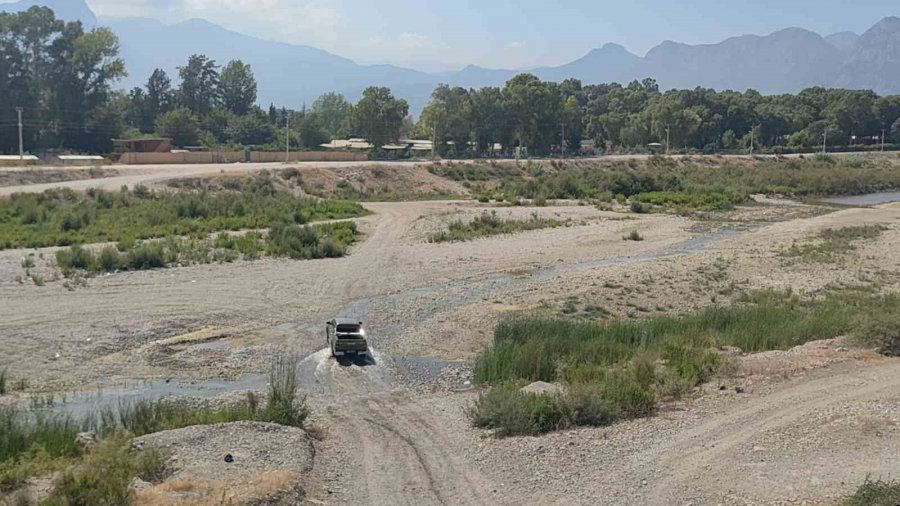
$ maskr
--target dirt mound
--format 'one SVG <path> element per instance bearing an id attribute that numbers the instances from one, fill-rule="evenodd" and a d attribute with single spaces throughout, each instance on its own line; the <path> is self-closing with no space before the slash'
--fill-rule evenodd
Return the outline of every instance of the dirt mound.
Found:
<path id="1" fill-rule="evenodd" d="M 395 200 L 442 197 L 468 194 L 468 190 L 459 183 L 432 173 L 424 165 L 420 166 L 400 165 L 396 166 L 373 165 L 364 167 L 318 167 L 304 168 L 299 171 L 304 191 L 326 198 L 337 197 L 371 199 L 391 201 Z"/>
<path id="2" fill-rule="evenodd" d="M 311 437 L 302 429 L 271 424 L 251 422 L 240 422 L 229 424 L 191 427 L 144 436 L 135 440 L 135 445 L 142 448 L 154 447 L 170 455 L 170 466 L 173 473 L 163 484 L 137 492 L 136 504 L 181 504 L 248 503 L 275 501 L 291 503 L 301 500 L 304 494 L 301 484 L 312 468 L 315 453 Z"/>

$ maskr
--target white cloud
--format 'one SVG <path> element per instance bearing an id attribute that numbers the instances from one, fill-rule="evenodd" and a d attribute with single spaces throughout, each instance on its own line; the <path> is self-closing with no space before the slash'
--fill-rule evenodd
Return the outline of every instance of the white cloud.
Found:
<path id="1" fill-rule="evenodd" d="M 515 41 L 508 44 L 507 44 L 505 48 L 509 50 L 519 50 L 525 48 L 527 44 L 523 41 Z"/>

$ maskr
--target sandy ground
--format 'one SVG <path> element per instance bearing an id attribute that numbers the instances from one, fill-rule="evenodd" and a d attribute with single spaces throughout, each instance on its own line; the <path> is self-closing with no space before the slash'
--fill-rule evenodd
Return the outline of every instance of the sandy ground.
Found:
<path id="1" fill-rule="evenodd" d="M 199 381 L 244 379 L 265 370 L 271 356 L 286 349 L 303 357 L 298 376 L 314 410 L 313 422 L 326 436 L 317 443 L 313 466 L 300 480 L 309 499 L 328 504 L 709 504 L 826 503 L 851 491 L 867 477 L 900 475 L 900 364 L 837 342 L 813 343 L 793 352 L 743 358 L 741 375 L 687 403 L 669 406 L 658 416 L 601 429 L 584 429 L 537 438 L 493 439 L 469 427 L 463 411 L 477 395 L 467 387 L 469 360 L 489 342 L 492 328 L 505 312 L 522 309 L 591 317 L 669 314 L 731 301 L 743 292 L 769 287 L 813 293 L 832 287 L 865 284 L 893 292 L 900 281 L 900 205 L 835 210 L 778 201 L 742 209 L 717 222 L 662 215 L 625 215 L 572 204 L 541 208 L 497 208 L 469 202 L 366 203 L 373 214 L 358 221 L 365 236 L 346 258 L 306 262 L 272 260 L 119 274 L 89 279 L 79 285 L 54 279 L 53 250 L 0 252 L 0 367 L 8 367 L 11 379 L 28 378 L 27 391 L 43 394 L 119 388 L 159 380 L 190 386 Z M 429 244 L 426 237 L 456 218 L 469 219 L 490 208 L 503 216 L 527 217 L 532 213 L 569 221 L 569 226 L 463 243 Z M 802 264 L 785 261 L 778 253 L 795 241 L 807 241 L 821 229 L 864 223 L 887 225 L 887 232 L 833 264 Z M 359 316 L 367 321 L 375 354 L 368 364 L 334 362 L 323 349 L 322 323 L 335 315 Z M 47 285 L 20 282 L 22 257 L 32 254 Z M 636 229 L 646 238 L 636 243 L 621 238 Z M 129 178 L 165 178 L 156 172 L 123 176 Z"/>

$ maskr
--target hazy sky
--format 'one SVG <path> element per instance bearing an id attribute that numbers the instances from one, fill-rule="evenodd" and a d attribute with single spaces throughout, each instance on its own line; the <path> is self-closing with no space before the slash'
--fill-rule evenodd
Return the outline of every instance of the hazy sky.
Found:
<path id="1" fill-rule="evenodd" d="M 470 63 L 493 67 L 525 67 L 566 63 L 605 43 L 614 41 L 641 55 L 664 39 L 695 43 L 717 42 L 731 35 L 748 33 L 763 34 L 796 25 L 826 34 L 848 30 L 860 33 L 883 17 L 900 14 L 899 0 L 695 0 L 689 3 L 666 0 L 570 0 L 554 2 L 543 0 L 204 0 L 86 0 L 99 16 L 145 16 L 171 23 L 198 16 L 240 32 L 276 40 L 313 45 L 362 62 L 387 62 L 418 66 L 456 68 Z"/>

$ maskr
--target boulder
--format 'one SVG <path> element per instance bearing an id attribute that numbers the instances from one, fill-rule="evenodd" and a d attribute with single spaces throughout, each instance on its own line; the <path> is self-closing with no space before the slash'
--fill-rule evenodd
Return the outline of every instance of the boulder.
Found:
<path id="1" fill-rule="evenodd" d="M 557 385 L 539 381 L 523 387 L 520 391 L 527 394 L 542 395 L 553 395 L 562 394 L 564 391 L 563 387 Z"/>

